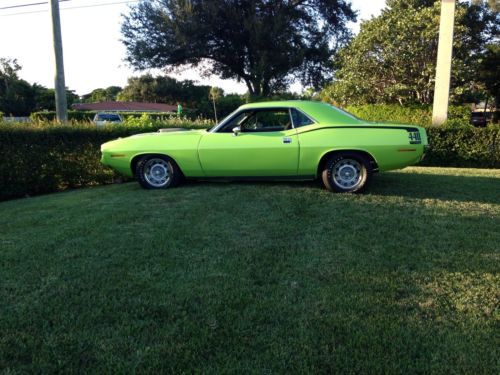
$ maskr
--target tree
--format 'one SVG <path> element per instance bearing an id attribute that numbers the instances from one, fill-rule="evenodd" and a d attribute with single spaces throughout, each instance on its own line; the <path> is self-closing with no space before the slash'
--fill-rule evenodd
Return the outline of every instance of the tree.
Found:
<path id="1" fill-rule="evenodd" d="M 187 80 L 183 81 L 179 81 L 174 78 L 167 76 L 162 76 L 154 77 L 150 74 L 146 74 L 138 77 L 132 77 L 128 79 L 128 84 L 118 96 L 119 100 L 126 101 L 135 101 L 152 102 L 169 103 L 171 104 L 179 102 L 186 106 L 193 106 L 197 105 L 201 102 L 208 100 L 210 86 L 195 85 L 193 81 Z"/>
<path id="2" fill-rule="evenodd" d="M 29 115 L 35 104 L 34 99 L 34 94 L 31 85 L 26 81 L 19 78 L 17 72 L 21 70 L 21 68 L 16 59 L 12 59 L 0 58 L 0 112 L 2 112 L 6 115 L 21 116 Z"/>
<path id="3" fill-rule="evenodd" d="M 122 90 L 122 88 L 118 86 L 110 86 L 106 88 L 106 100 L 111 101 L 116 101 L 119 94 Z"/>
<path id="4" fill-rule="evenodd" d="M 136 68 L 160 68 L 170 70 L 180 67 L 193 66 L 200 68 L 205 75 L 218 74 L 224 79 L 233 78 L 246 83 L 250 94 L 266 96 L 286 88 L 295 79 L 299 79 L 304 85 L 317 87 L 323 84 L 331 75 L 330 57 L 352 37 L 346 23 L 355 20 L 356 16 L 348 0 L 214 0 L 210 1 L 196 0 L 151 0 L 132 7 L 131 13 L 125 17 L 122 27 L 123 40 L 127 50 L 128 61 Z"/>
<path id="5" fill-rule="evenodd" d="M 486 46 L 486 50 L 482 56 L 481 61 L 479 65 L 478 80 L 483 84 L 484 88 L 486 102 L 485 105 L 485 111 L 489 98 L 492 97 L 495 99 L 495 106 L 498 110 L 500 106 L 500 44 L 496 43 L 497 44 L 490 44 Z"/>
<path id="6" fill-rule="evenodd" d="M 428 0 L 389 0 L 381 15 L 362 24 L 360 32 L 347 47 L 341 50 L 334 61 L 337 69 L 334 82 L 323 91 L 323 98 L 342 104 L 349 103 L 385 103 L 398 102 L 402 104 L 415 103 L 432 104 L 439 29 L 440 1 Z M 474 83 L 477 78 L 477 68 L 480 57 L 486 43 L 498 36 L 498 16 L 485 4 L 472 5 L 466 2 L 462 2 L 457 5 L 455 19 L 454 50 L 451 85 L 451 100 L 456 101 L 468 101 L 474 93 Z"/>
<path id="7" fill-rule="evenodd" d="M 495 12 L 499 12 L 500 10 L 500 2 L 497 0 L 487 0 L 487 2 L 491 9 L 495 11 Z M 486 1 L 484 0 L 473 0 L 472 3 L 476 5 L 480 5 Z"/>
<path id="8" fill-rule="evenodd" d="M 32 87 L 33 91 L 34 91 L 35 105 L 32 111 L 55 111 L 56 108 L 55 103 L 55 89 L 49 89 L 43 86 L 39 85 L 35 83 Z M 79 96 L 75 94 L 73 90 L 66 89 L 67 103 L 69 108 L 71 105 L 79 100 Z"/>
<path id="9" fill-rule="evenodd" d="M 116 101 L 119 94 L 122 90 L 122 88 L 117 86 L 111 86 L 105 89 L 101 88 L 95 89 L 91 92 L 82 96 L 82 101 L 90 103 L 109 101 Z"/>
<path id="10" fill-rule="evenodd" d="M 215 87 L 211 87 L 209 93 L 209 97 L 213 104 L 213 108 L 214 112 L 215 122 L 218 123 L 216 106 L 216 102 L 218 102 L 221 97 L 222 95 L 223 97 L 223 93 L 222 89 Z"/>
<path id="11" fill-rule="evenodd" d="M 19 78 L 17 73 L 21 68 L 16 59 L 12 59 L 0 58 L 0 111 L 7 115 L 20 116 L 28 116 L 32 111 L 51 110 L 55 110 L 55 94 L 54 89 L 49 89 L 36 83 L 32 85 L 26 81 Z M 80 98 L 71 90 L 66 89 L 68 107 Z"/>

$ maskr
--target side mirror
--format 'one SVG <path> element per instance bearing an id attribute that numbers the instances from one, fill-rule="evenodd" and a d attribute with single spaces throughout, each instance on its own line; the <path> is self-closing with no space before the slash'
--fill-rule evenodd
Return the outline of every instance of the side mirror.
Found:
<path id="1" fill-rule="evenodd" d="M 233 133 L 233 136 L 238 136 L 241 132 L 241 127 L 239 126 L 237 126 L 232 129 Z"/>

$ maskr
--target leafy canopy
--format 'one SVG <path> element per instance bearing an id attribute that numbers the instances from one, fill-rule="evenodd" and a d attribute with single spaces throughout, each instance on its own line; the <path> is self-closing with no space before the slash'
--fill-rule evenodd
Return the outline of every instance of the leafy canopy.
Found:
<path id="1" fill-rule="evenodd" d="M 304 85 L 318 87 L 331 75 L 330 56 L 351 37 L 347 22 L 355 20 L 355 14 L 348 0 L 152 0 L 142 2 L 132 8 L 131 13 L 125 17 L 122 27 L 123 41 L 127 49 L 129 62 L 137 68 L 161 68 L 169 70 L 181 67 L 192 66 L 198 67 L 207 75 L 215 74 L 225 79 L 234 78 L 245 82 L 250 94 L 266 96 L 285 89 L 294 79 L 299 79 Z"/>
<path id="2" fill-rule="evenodd" d="M 192 81 L 188 80 L 180 81 L 168 76 L 160 76 L 154 77 L 150 74 L 146 74 L 138 77 L 132 77 L 128 79 L 128 83 L 118 95 L 118 100 L 123 101 L 156 102 L 174 104 L 179 102 L 186 106 L 196 105 L 203 101 L 208 101 L 210 86 L 203 86 L 197 85 Z"/>
<path id="3" fill-rule="evenodd" d="M 91 91 L 90 93 L 82 95 L 81 99 L 84 102 L 93 103 L 93 102 L 116 101 L 117 97 L 123 89 L 117 86 L 110 86 L 106 88 L 98 88 Z"/>
<path id="4" fill-rule="evenodd" d="M 4 58 L 0 58 L 0 112 L 8 116 L 28 116 L 32 111 L 49 110 L 55 110 L 55 95 L 53 89 L 48 89 L 36 83 L 32 85 L 18 76 L 18 73 L 22 68 L 16 59 Z M 71 91 L 67 90 L 68 105 L 70 105 L 78 99 L 78 96 Z"/>
<path id="5" fill-rule="evenodd" d="M 322 95 L 324 99 L 342 104 L 351 103 L 413 103 L 432 104 L 439 32 L 440 12 L 440 1 L 428 0 L 387 0 L 387 6 L 380 15 L 362 24 L 360 32 L 347 47 L 341 50 L 335 60 L 336 72 L 334 82 L 323 91 Z M 485 45 L 495 39 L 498 34 L 498 15 L 493 12 L 486 3 L 470 4 L 466 2 L 459 2 L 456 7 L 453 54 L 451 86 L 451 96 L 453 101 L 472 101 L 476 85 L 478 62 L 481 58 Z"/>

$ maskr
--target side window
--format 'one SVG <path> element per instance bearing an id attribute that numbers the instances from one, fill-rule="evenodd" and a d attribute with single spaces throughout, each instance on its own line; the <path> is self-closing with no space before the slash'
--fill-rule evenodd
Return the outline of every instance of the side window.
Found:
<path id="1" fill-rule="evenodd" d="M 296 128 L 313 124 L 314 122 L 308 117 L 301 112 L 293 108 L 291 110 L 294 127 Z"/>
<path id="2" fill-rule="evenodd" d="M 251 116 L 252 116 L 253 112 L 252 111 L 248 111 L 246 112 L 242 112 L 238 114 L 234 117 L 225 125 L 216 132 L 221 133 L 232 133 L 232 130 L 234 127 L 241 126 L 242 123 Z"/>
<path id="3" fill-rule="evenodd" d="M 234 127 L 240 126 L 242 132 L 268 132 L 288 130 L 292 128 L 292 123 L 288 109 L 259 109 L 257 110 L 253 109 L 238 114 L 230 120 L 230 121 L 217 131 L 219 133 L 231 133 Z"/>
<path id="4" fill-rule="evenodd" d="M 281 131 L 293 128 L 292 127 L 291 121 L 288 109 L 272 109 L 268 110 L 257 110 L 240 124 L 242 132 L 266 132 Z"/>

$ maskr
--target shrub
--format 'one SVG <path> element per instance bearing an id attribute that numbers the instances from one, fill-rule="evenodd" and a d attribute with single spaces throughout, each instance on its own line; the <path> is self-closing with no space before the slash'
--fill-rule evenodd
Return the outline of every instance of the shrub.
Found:
<path id="1" fill-rule="evenodd" d="M 132 116 L 124 118 L 124 127 L 136 130 L 152 128 L 159 129 L 163 127 L 175 127 L 191 129 L 207 128 L 213 126 L 213 122 L 210 120 L 199 119 L 195 120 L 191 120 L 184 116 L 170 115 L 160 117 L 156 116 L 152 116 L 149 114 L 145 113 L 138 117 Z"/>
<path id="2" fill-rule="evenodd" d="M 96 112 L 79 111 L 71 110 L 68 113 L 68 121 L 85 121 L 89 122 L 93 120 Z M 40 122 L 55 121 L 56 117 L 56 111 L 41 111 L 39 112 L 34 112 L 30 114 L 30 119 L 35 122 Z"/>
<path id="3" fill-rule="evenodd" d="M 424 126 L 432 125 L 432 106 L 424 106 L 420 105 L 410 106 L 401 106 L 397 104 L 367 104 L 365 105 L 358 105 L 346 106 L 346 110 L 361 118 L 369 121 L 386 122 L 396 122 L 402 124 L 410 124 Z M 462 106 L 449 106 L 448 122 L 449 124 L 465 126 L 469 124 L 471 111 L 469 106 L 464 105 Z"/>
<path id="4" fill-rule="evenodd" d="M 465 127 L 428 127 L 426 128 L 429 139 L 430 147 L 429 151 L 421 164 L 428 166 L 469 167 L 474 168 L 500 168 L 500 127 L 494 126 L 483 128 L 475 128 L 471 126 Z"/>
<path id="5" fill-rule="evenodd" d="M 162 122 L 154 120 L 150 120 L 145 116 L 135 122 L 98 128 L 94 125 L 89 123 L 77 123 L 67 126 L 41 122 L 33 124 L 0 124 L 0 200 L 52 192 L 80 186 L 110 183 L 117 177 L 114 172 L 100 164 L 100 145 L 110 140 L 139 133 L 153 132 L 166 127 L 178 127 L 199 128 L 208 127 L 209 122 L 188 122 L 182 119 L 174 119 Z"/>
<path id="6" fill-rule="evenodd" d="M 175 113 L 153 112 L 119 112 L 121 116 L 125 119 L 130 118 L 140 118 L 143 114 L 147 114 L 151 118 L 159 120 L 172 117 L 177 116 Z M 105 112 L 107 111 L 85 111 L 69 110 L 68 113 L 68 121 L 85 121 L 89 122 L 93 121 L 95 114 Z M 30 116 L 31 119 L 36 122 L 50 122 L 56 119 L 56 111 L 42 111 L 40 112 L 33 112 Z M 191 118 L 192 113 L 189 109 L 187 111 Z M 194 117 L 191 119 L 195 119 Z"/>

